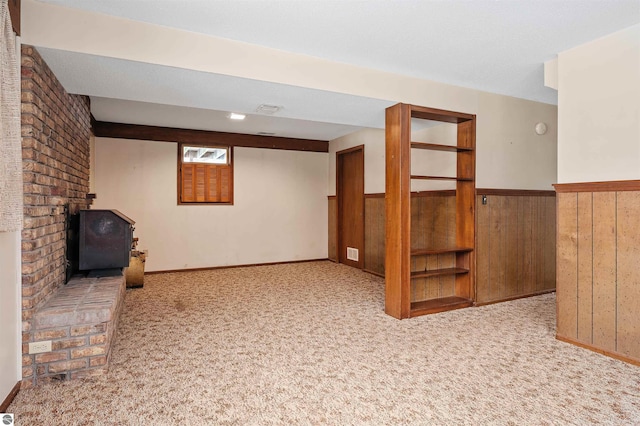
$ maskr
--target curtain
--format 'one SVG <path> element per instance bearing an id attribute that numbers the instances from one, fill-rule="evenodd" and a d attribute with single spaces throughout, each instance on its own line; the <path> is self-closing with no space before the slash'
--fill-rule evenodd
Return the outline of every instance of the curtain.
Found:
<path id="1" fill-rule="evenodd" d="M 9 11 L 8 0 L 0 0 L 0 31 L 0 107 L 1 111 L 0 124 L 0 232 L 17 231 L 22 230 L 23 206 L 21 132 L 21 119 L 20 110 L 21 106 L 19 70 L 17 61 L 18 53 L 16 49 L 16 37 L 13 31 Z"/>

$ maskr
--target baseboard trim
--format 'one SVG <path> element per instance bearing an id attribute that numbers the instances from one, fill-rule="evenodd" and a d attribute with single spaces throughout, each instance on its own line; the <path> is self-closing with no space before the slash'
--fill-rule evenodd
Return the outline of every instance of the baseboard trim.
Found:
<path id="1" fill-rule="evenodd" d="M 7 410 L 9 406 L 20 391 L 21 382 L 19 380 L 14 387 L 12 389 L 8 395 L 0 405 L 0 413 L 6 413 Z"/>
<path id="2" fill-rule="evenodd" d="M 185 272 L 191 272 L 212 270 L 237 268 L 244 267 L 267 266 L 275 265 L 288 264 L 311 262 L 317 262 L 326 261 L 332 259 L 324 258 L 315 258 L 317 259 L 297 260 L 292 261 L 270 262 L 266 263 L 246 264 L 235 265 L 217 266 L 210 267 L 192 268 L 179 269 L 169 270 L 151 271 L 143 273 L 146 275 L 150 275 L 166 273 Z"/>
<path id="3" fill-rule="evenodd" d="M 363 272 L 369 273 L 376 276 L 383 278 L 385 278 L 385 275 L 365 268 L 364 267 Z"/>
<path id="4" fill-rule="evenodd" d="M 556 339 L 594 352 L 628 363 L 633 365 L 640 366 L 640 359 L 630 357 L 620 354 L 616 352 L 603 349 L 587 344 L 577 341 L 573 339 L 561 336 L 556 334 Z"/>
<path id="5" fill-rule="evenodd" d="M 475 306 L 485 306 L 519 299 L 531 297 L 552 293 L 556 291 L 556 289 L 548 289 L 550 290 L 545 290 L 521 295 L 517 295 L 505 298 L 490 301 L 482 302 L 476 302 Z"/>

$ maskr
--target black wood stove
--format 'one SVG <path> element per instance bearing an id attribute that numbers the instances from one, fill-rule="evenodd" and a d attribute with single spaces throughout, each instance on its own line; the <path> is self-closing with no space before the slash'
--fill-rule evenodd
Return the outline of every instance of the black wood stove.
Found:
<path id="1" fill-rule="evenodd" d="M 121 268 L 129 266 L 133 240 L 134 221 L 117 210 L 80 210 L 79 231 L 79 271 L 90 271 L 99 276 L 115 275 L 121 273 Z"/>

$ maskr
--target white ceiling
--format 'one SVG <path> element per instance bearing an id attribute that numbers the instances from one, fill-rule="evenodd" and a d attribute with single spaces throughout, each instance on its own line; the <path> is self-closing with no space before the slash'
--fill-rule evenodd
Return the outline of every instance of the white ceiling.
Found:
<path id="1" fill-rule="evenodd" d="M 331 140 L 365 127 L 383 128 L 384 124 L 384 111 L 392 102 L 229 76 L 45 48 L 37 49 L 68 92 L 91 95 L 92 112 L 98 121 L 103 121 L 254 134 L 260 132 L 275 133 L 279 136 L 323 140 Z M 284 107 L 272 116 L 256 113 L 256 108 L 263 103 Z M 241 122 L 228 120 L 229 111 L 248 113 L 247 119 Z"/>
<path id="2" fill-rule="evenodd" d="M 359 1 L 337 0 L 215 0 L 99 0 L 42 0 L 47 2 L 211 35 L 380 70 L 548 103 L 557 103 L 557 92 L 543 86 L 543 63 L 562 51 L 640 22 L 640 0 L 546 0 L 530 1 L 462 0 L 440 1 L 410 0 L 367 0 Z M 390 102 L 257 81 L 48 49 L 40 52 L 69 92 L 92 95 L 97 120 L 147 123 L 155 116 L 160 125 L 209 129 L 217 120 L 199 125 L 190 114 L 177 114 L 172 109 L 166 118 L 175 117 L 171 123 L 151 113 L 152 103 L 211 110 L 252 112 L 261 103 L 284 105 L 273 125 L 279 135 L 328 139 L 350 132 L 360 127 L 383 127 L 383 110 Z M 99 98 L 115 98 L 134 102 L 119 103 Z M 176 116 L 192 117 L 182 126 Z M 246 133 L 255 133 L 257 128 L 247 125 Z M 270 125 L 265 121 L 259 125 L 267 132 Z"/>
<path id="3" fill-rule="evenodd" d="M 108 98 L 92 97 L 91 102 L 92 113 L 101 121 L 121 123 L 125 122 L 144 125 L 249 134 L 267 133 L 285 137 L 321 140 L 331 140 L 358 130 L 359 127 L 322 122 L 260 115 L 248 115 L 244 121 L 235 121 L 228 118 L 229 113 L 224 111 L 131 101 Z"/>

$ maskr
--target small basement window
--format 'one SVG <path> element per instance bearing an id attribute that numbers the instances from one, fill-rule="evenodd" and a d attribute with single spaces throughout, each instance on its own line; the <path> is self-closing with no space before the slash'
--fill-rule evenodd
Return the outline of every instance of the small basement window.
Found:
<path id="1" fill-rule="evenodd" d="M 232 147 L 216 146 L 198 146 L 179 144 L 178 155 L 178 204 L 233 204 L 233 174 Z"/>

